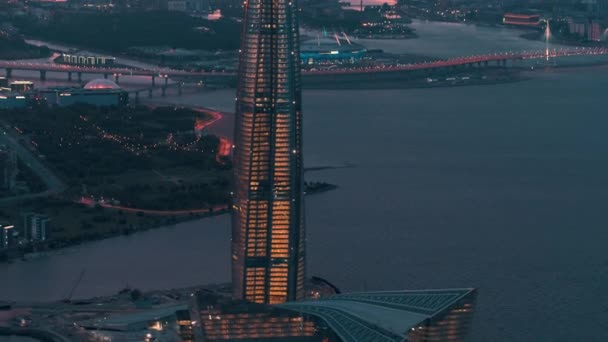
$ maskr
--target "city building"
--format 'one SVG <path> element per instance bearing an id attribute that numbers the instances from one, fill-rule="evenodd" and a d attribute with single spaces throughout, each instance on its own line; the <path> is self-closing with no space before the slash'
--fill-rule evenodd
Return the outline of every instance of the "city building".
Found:
<path id="1" fill-rule="evenodd" d="M 213 293 L 197 293 L 197 299 L 198 303 L 196 307 L 200 308 L 200 327 L 204 341 L 258 341 L 262 342 L 269 341 L 312 342 L 338 341 L 335 334 L 322 320 L 310 315 L 269 305 L 234 301 L 217 295 Z"/>
<path id="2" fill-rule="evenodd" d="M 476 289 L 447 289 L 445 290 L 396 291 L 339 294 L 319 299 L 285 303 L 277 307 L 313 316 L 323 320 L 337 335 L 342 342 L 374 341 L 381 342 L 407 341 L 414 342 L 467 341 L 471 331 L 476 295 Z"/>
<path id="3" fill-rule="evenodd" d="M 16 184 L 16 180 L 18 171 L 17 162 L 17 158 L 16 154 L 13 150 L 8 147 L 4 145 L 0 145 L 0 188 L 3 190 L 10 191 L 14 189 Z"/>
<path id="4" fill-rule="evenodd" d="M 26 107 L 28 103 L 28 99 L 26 95 L 23 95 L 19 93 L 12 93 L 8 92 L 6 93 L 0 92 L 0 108 L 12 109 L 13 108 L 22 108 Z"/>
<path id="5" fill-rule="evenodd" d="M 232 229 L 232 282 L 234 298 L 259 303 L 276 304 L 304 298 L 305 260 L 302 141 L 301 84 L 298 20 L 298 6 L 296 0 L 260 0 L 245 3 L 236 100 L 236 121 L 234 159 L 234 181 Z"/>
<path id="6" fill-rule="evenodd" d="M 204 341 L 275 341 L 372 342 L 438 342 L 443 341 L 460 342 L 469 341 L 471 331 L 477 293 L 476 289 L 467 289 L 411 290 L 337 294 L 273 305 L 260 304 L 229 299 L 216 292 L 204 290 L 196 294 L 196 302 L 192 304 L 191 312 L 199 311 L 199 317 L 192 317 L 193 321 L 200 320 L 200 331 Z"/>
<path id="7" fill-rule="evenodd" d="M 580 17 L 577 18 L 571 17 L 568 18 L 568 23 L 569 33 L 573 35 L 575 35 L 582 38 L 587 36 L 586 35 L 587 25 L 588 20 L 586 18 Z"/>
<path id="8" fill-rule="evenodd" d="M 9 248 L 14 247 L 16 243 L 17 237 L 16 231 L 13 225 L 0 225 L 0 250 Z"/>
<path id="9" fill-rule="evenodd" d="M 106 79 L 98 79 L 88 82 L 83 88 L 65 87 L 57 87 L 38 90 L 37 95 L 46 101 L 49 105 L 64 106 L 68 106 L 79 103 L 85 104 L 89 104 L 97 106 L 124 106 L 128 104 L 129 97 L 127 92 L 114 82 Z"/>
<path id="10" fill-rule="evenodd" d="M 177 329 L 178 314 L 181 318 L 184 312 L 188 307 L 184 304 L 178 305 L 170 305 L 153 309 L 130 313 L 120 313 L 111 316 L 82 321 L 78 323 L 81 327 L 91 330 L 121 331 L 125 332 L 132 331 L 140 331 L 152 328 L 158 330 L 162 330 L 166 328 Z"/>
<path id="11" fill-rule="evenodd" d="M 22 215 L 23 217 L 23 236 L 25 240 L 29 242 L 33 242 L 46 241 L 50 236 L 50 218 L 46 215 L 30 212 Z"/>
<path id="12" fill-rule="evenodd" d="M 67 64 L 77 65 L 94 66 L 113 66 L 115 63 L 115 58 L 113 57 L 95 54 L 91 52 L 85 51 L 78 51 L 80 52 L 68 53 L 63 53 L 60 58 L 60 62 Z"/>
<path id="13" fill-rule="evenodd" d="M 569 33 L 572 35 L 578 36 L 579 38 L 590 41 L 601 41 L 603 38 L 603 29 L 602 25 L 598 20 L 594 20 L 587 17 L 581 16 L 576 17 L 568 17 L 568 25 Z"/>
<path id="14" fill-rule="evenodd" d="M 0 92 L 5 91 L 10 91 L 9 79 L 5 77 L 0 77 Z"/>
<path id="15" fill-rule="evenodd" d="M 503 17 L 503 24 L 508 25 L 520 26 L 537 28 L 540 27 L 540 15 L 534 14 L 526 14 L 510 13 L 506 13 Z"/>
<path id="16" fill-rule="evenodd" d="M 594 20 L 592 20 L 588 23 L 587 36 L 587 40 L 599 42 L 602 38 L 602 27 L 600 23 Z"/>
<path id="17" fill-rule="evenodd" d="M 335 63 L 336 62 L 353 62 L 364 57 L 367 50 L 362 46 L 352 42 L 345 35 L 343 38 L 336 35 L 333 39 L 329 38 L 321 38 L 305 40 L 301 43 L 300 52 L 302 62 L 306 64 L 315 64 L 327 62 Z"/>
<path id="18" fill-rule="evenodd" d="M 180 310 L 175 313 L 176 317 L 176 321 L 177 329 L 176 329 L 179 335 L 184 342 L 190 342 L 195 341 L 195 336 L 194 327 L 192 323 L 192 319 L 189 310 Z"/>
<path id="19" fill-rule="evenodd" d="M 34 89 L 34 83 L 30 81 L 12 81 L 14 82 L 10 82 L 9 87 L 11 92 L 19 93 L 23 93 L 31 91 Z"/>

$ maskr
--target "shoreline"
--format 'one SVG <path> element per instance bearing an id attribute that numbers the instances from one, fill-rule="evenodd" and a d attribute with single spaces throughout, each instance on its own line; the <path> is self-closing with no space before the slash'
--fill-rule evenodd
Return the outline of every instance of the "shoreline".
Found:
<path id="1" fill-rule="evenodd" d="M 37 259 L 41 257 L 48 256 L 69 248 L 118 237 L 134 235 L 138 233 L 163 228 L 175 228 L 176 225 L 183 223 L 192 222 L 198 220 L 222 215 L 228 213 L 227 209 L 218 211 L 214 211 L 204 214 L 183 215 L 181 218 L 174 217 L 172 223 L 166 222 L 131 229 L 127 229 L 114 233 L 108 232 L 95 234 L 95 233 L 90 234 L 77 239 L 59 242 L 55 239 L 55 245 L 47 247 L 43 249 L 25 253 L 18 251 L 13 251 L 13 254 L 8 254 L 6 260 L 0 260 L 0 264 L 9 264 L 17 260 L 25 261 L 25 262 Z"/>
<path id="2" fill-rule="evenodd" d="M 172 215 L 156 214 L 144 209 L 140 210 L 146 215 L 168 218 L 163 222 L 121 230 L 116 233 L 107 232 L 93 233 L 68 241 L 55 241 L 54 246 L 46 246 L 41 250 L 34 250 L 34 252 L 25 252 L 12 250 L 5 254 L 6 259 L 0 260 L 0 263 L 11 263 L 18 259 L 26 261 L 38 258 L 40 255 L 44 255 L 72 247 L 125 235 L 130 235 L 164 227 L 173 227 L 178 224 L 226 214 L 230 211 L 226 207 L 222 209 L 212 208 L 203 212 L 197 209 L 189 210 L 182 210 L 180 214 Z M 558 71 L 580 68 L 586 69 L 608 65 L 608 62 L 601 63 L 573 65 L 549 66 L 532 70 L 525 68 L 515 68 L 509 72 L 517 75 L 516 77 L 500 80 L 491 80 L 475 82 L 464 82 L 456 84 L 447 84 L 443 83 L 427 84 L 404 81 L 397 87 L 391 82 L 379 81 L 375 87 L 370 87 L 368 83 L 363 87 L 353 86 L 334 89 L 342 90 L 387 89 L 411 89 L 444 88 L 468 86 L 496 85 L 519 82 L 535 79 L 534 72 L 538 70 L 554 69 Z M 305 194 L 309 196 L 336 190 L 340 187 L 334 184 L 324 184 L 321 188 L 307 190 Z M 304 172 L 313 172 L 333 169 L 354 167 L 351 165 L 326 165 L 314 167 L 305 168 Z M 209 127 L 222 119 L 211 119 Z M 120 211 L 120 208 L 104 208 L 104 210 Z M 206 109 L 196 106 L 187 106 L 196 109 Z M 211 127 L 210 134 L 216 134 Z"/>
<path id="3" fill-rule="evenodd" d="M 227 207 L 222 209 L 212 208 L 207 212 L 200 212 L 199 209 L 183 210 L 174 215 L 164 215 L 167 213 L 153 213 L 147 209 L 136 210 L 146 215 L 166 216 L 168 220 L 152 224 L 111 232 L 92 233 L 71 240 L 55 241 L 55 245 L 51 243 L 41 250 L 30 253 L 19 251 L 10 251 L 7 255 L 7 259 L 0 262 L 11 262 L 16 259 L 20 258 L 26 261 L 41 255 L 71 247 L 124 235 L 131 235 L 142 231 L 146 231 L 163 227 L 173 227 L 179 223 L 191 222 L 200 219 L 222 215 L 230 211 Z M 503 73 L 504 78 L 488 79 L 471 79 L 467 81 L 448 82 L 444 81 L 426 83 L 424 77 L 415 79 L 378 80 L 372 83 L 347 83 L 339 84 L 332 88 L 340 90 L 357 89 L 363 90 L 372 89 L 410 89 L 443 88 L 467 86 L 473 86 L 494 85 L 527 81 L 535 78 L 530 69 L 522 67 L 511 67 L 506 69 L 485 68 L 471 71 L 476 73 L 485 72 Z M 573 65 L 549 65 L 533 69 L 536 70 L 544 70 L 548 69 L 565 70 L 579 68 L 591 68 L 608 65 L 608 62 L 598 62 L 596 63 L 585 63 Z M 305 195 L 315 195 L 338 189 L 338 185 L 324 183 L 320 187 L 306 190 Z M 340 168 L 352 166 L 319 166 L 303 170 L 309 172 Z M 210 133 L 215 134 L 212 126 L 223 118 L 213 118 L 208 123 Z M 184 106 L 196 110 L 213 110 L 208 108 L 193 106 Z M 107 208 L 102 205 L 105 210 L 121 210 L 121 208 Z M 321 87 L 311 89 L 326 89 Z M 444 74 L 442 78 L 449 76 Z"/>
<path id="4" fill-rule="evenodd" d="M 92 231 L 88 232 L 82 231 L 77 235 L 70 238 L 50 240 L 40 244 L 30 245 L 3 251 L 0 255 L 0 263 L 11 263 L 20 259 L 26 261 L 36 259 L 72 247 L 83 245 L 87 243 L 104 240 L 116 237 L 130 235 L 164 227 L 172 228 L 179 224 L 222 215 L 229 212 L 229 204 L 207 208 L 203 208 L 165 211 L 161 210 L 152 210 L 137 208 L 127 208 L 103 203 L 72 201 L 75 205 L 82 206 L 97 207 L 109 212 L 109 215 L 115 215 L 122 216 L 123 212 L 154 218 L 145 224 L 132 226 L 108 231 Z M 189 105 L 181 107 L 207 112 L 212 114 L 204 125 L 209 134 L 220 136 L 214 128 L 224 117 L 215 110 L 205 107 Z M 322 182 L 314 182 L 314 187 L 306 189 L 305 194 L 309 196 L 335 190 L 339 186 Z M 323 166 L 322 169 L 337 168 L 333 166 Z"/>
<path id="5" fill-rule="evenodd" d="M 17 260 L 20 260 L 25 262 L 37 259 L 41 257 L 52 255 L 66 249 L 108 239 L 115 238 L 122 236 L 128 236 L 153 230 L 164 228 L 174 228 L 179 224 L 186 223 L 213 217 L 229 214 L 230 210 L 227 208 L 212 210 L 202 213 L 193 213 L 180 215 L 166 216 L 171 222 L 168 221 L 160 223 L 123 230 L 116 233 L 107 232 L 96 234 L 95 233 L 70 241 L 55 242 L 56 244 L 43 249 L 25 253 L 18 251 L 12 251 L 12 255 L 7 253 L 5 260 L 0 260 L 0 264 L 9 264 Z M 310 182 L 315 184 L 315 188 L 307 189 L 304 193 L 306 197 L 321 194 L 339 189 L 338 185 L 321 182 Z M 106 208 L 102 209 L 107 210 L 121 211 L 120 209 Z M 326 167 L 323 169 L 329 169 L 333 167 Z"/>

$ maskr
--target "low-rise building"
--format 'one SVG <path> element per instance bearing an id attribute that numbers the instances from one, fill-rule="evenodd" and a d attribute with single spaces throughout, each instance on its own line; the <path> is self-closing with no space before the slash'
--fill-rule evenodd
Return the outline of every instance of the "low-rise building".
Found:
<path id="1" fill-rule="evenodd" d="M 582 16 L 577 17 L 568 17 L 568 26 L 570 34 L 589 41 L 598 41 L 602 40 L 603 30 L 603 26 L 599 21 Z"/>
<path id="2" fill-rule="evenodd" d="M 588 23 L 587 36 L 587 40 L 592 41 L 601 41 L 602 37 L 602 27 L 600 23 L 596 21 L 593 20 Z"/>
<path id="3" fill-rule="evenodd" d="M 17 233 L 15 228 L 13 225 L 3 224 L 5 225 L 0 225 L 0 250 L 14 247 L 16 245 L 17 237 Z"/>
<path id="4" fill-rule="evenodd" d="M 320 38 L 306 40 L 301 43 L 300 54 L 302 63 L 308 64 L 312 64 L 332 62 L 353 62 L 362 58 L 365 56 L 367 51 L 365 47 L 356 43 L 351 42 L 349 38 L 344 34 L 343 37 L 335 36 L 331 38 Z"/>
<path id="5" fill-rule="evenodd" d="M 89 104 L 97 106 L 124 106 L 128 104 L 128 93 L 115 83 L 106 79 L 97 79 L 89 82 L 83 88 L 67 87 L 57 87 L 38 90 L 37 95 L 44 100 L 50 105 L 61 106 L 68 106 L 80 103 L 85 104 Z"/>
<path id="6" fill-rule="evenodd" d="M 507 25 L 520 26 L 538 28 L 540 25 L 540 15 L 536 14 L 532 14 L 510 13 L 506 13 L 503 17 L 503 24 Z"/>
<path id="7" fill-rule="evenodd" d="M 61 57 L 60 56 L 60 61 L 66 64 L 78 65 L 93 66 L 114 66 L 116 58 L 109 56 L 101 55 L 86 51 L 78 51 L 80 52 L 68 53 L 63 53 Z"/>
<path id="8" fill-rule="evenodd" d="M 9 84 L 10 91 L 18 93 L 25 93 L 33 90 L 35 86 L 33 82 L 29 81 L 25 81 L 17 80 L 19 81 L 14 81 Z"/>
<path id="9" fill-rule="evenodd" d="M 26 107 L 28 103 L 28 99 L 26 95 L 23 95 L 19 93 L 4 92 L 0 92 L 0 108 L 10 109 L 15 108 L 22 108 Z"/>

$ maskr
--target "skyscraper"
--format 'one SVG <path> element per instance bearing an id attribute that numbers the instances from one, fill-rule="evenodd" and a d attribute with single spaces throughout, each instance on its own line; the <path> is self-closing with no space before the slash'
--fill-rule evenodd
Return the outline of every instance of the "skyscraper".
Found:
<path id="1" fill-rule="evenodd" d="M 274 304 L 302 298 L 304 294 L 304 280 L 305 274 L 302 141 L 301 86 L 297 5 L 295 0 L 245 0 L 243 26 L 236 100 L 236 120 L 234 162 L 234 189 L 232 241 L 232 266 L 233 296 L 238 299 L 245 299 L 252 302 Z"/>

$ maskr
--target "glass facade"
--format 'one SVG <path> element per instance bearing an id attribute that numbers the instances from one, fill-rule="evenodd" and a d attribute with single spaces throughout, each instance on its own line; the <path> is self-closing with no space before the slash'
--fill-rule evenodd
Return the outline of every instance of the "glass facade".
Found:
<path id="1" fill-rule="evenodd" d="M 236 101 L 236 121 L 234 159 L 234 185 L 232 251 L 233 297 L 259 303 L 276 304 L 304 297 L 305 258 L 304 251 L 302 133 L 299 38 L 296 1 L 287 0 L 245 0 L 242 38 Z"/>
<path id="2" fill-rule="evenodd" d="M 476 300 L 476 292 L 473 293 L 452 306 L 447 312 L 427 320 L 423 324 L 411 329 L 408 335 L 408 341 L 413 342 L 462 342 L 469 341 L 472 328 L 473 317 Z"/>
<path id="3" fill-rule="evenodd" d="M 226 313 L 217 310 L 215 311 L 205 311 L 201 312 L 201 319 L 204 337 L 209 341 L 220 341 L 225 340 L 229 341 L 240 340 L 257 340 L 266 341 L 275 339 L 280 341 L 291 340 L 296 340 L 297 337 L 306 337 L 305 341 L 319 341 L 315 324 L 312 320 L 306 319 L 302 316 L 290 315 L 273 312 L 254 312 L 250 313 L 244 312 Z"/>

